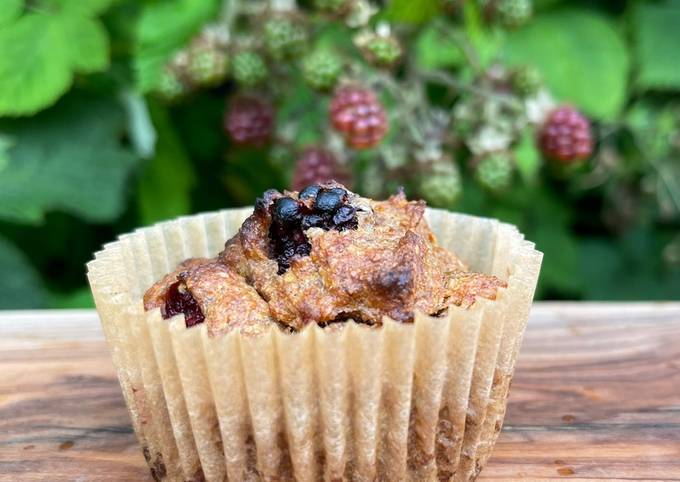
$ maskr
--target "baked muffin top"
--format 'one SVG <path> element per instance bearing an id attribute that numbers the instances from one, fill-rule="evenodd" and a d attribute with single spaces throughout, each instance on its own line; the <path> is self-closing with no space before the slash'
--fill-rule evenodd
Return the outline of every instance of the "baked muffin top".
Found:
<path id="1" fill-rule="evenodd" d="M 449 305 L 471 307 L 478 297 L 494 299 L 498 288 L 505 286 L 504 282 L 493 276 L 469 272 L 464 263 L 451 252 L 439 246 L 424 217 L 426 207 L 424 201 L 408 201 L 402 191 L 385 201 L 376 201 L 358 196 L 337 183 L 310 186 L 298 192 L 267 191 L 256 203 L 254 211 L 215 259 L 189 259 L 150 288 L 143 297 L 146 310 L 159 307 L 165 318 L 184 312 L 187 327 L 206 321 L 211 336 L 237 328 L 248 334 L 257 334 L 273 323 L 296 332 L 312 322 L 324 326 L 349 320 L 374 325 L 380 324 L 385 315 L 399 322 L 412 322 L 416 310 L 432 315 L 443 314 Z"/>

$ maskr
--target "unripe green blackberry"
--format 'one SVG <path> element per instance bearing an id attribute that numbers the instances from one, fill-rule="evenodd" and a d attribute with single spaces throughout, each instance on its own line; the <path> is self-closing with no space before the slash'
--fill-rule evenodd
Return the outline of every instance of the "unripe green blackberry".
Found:
<path id="1" fill-rule="evenodd" d="M 489 154 L 480 161 L 476 169 L 475 178 L 480 185 L 492 192 L 499 192 L 505 190 L 511 185 L 513 176 L 513 165 L 512 160 L 508 154 L 504 153 L 497 153 L 495 154 Z"/>
<path id="2" fill-rule="evenodd" d="M 292 58 L 300 54 L 304 47 L 306 39 L 306 33 L 302 26 L 295 22 L 291 19 L 283 17 L 269 19 L 265 24 L 264 29 L 264 41 L 268 52 L 274 59 L 279 60 Z"/>
<path id="3" fill-rule="evenodd" d="M 155 92 L 162 100 L 171 103 L 178 101 L 189 92 L 189 88 L 183 81 L 177 70 L 168 65 L 162 70 Z"/>
<path id="4" fill-rule="evenodd" d="M 337 55 L 332 52 L 325 50 L 320 50 L 308 55 L 303 62 L 303 75 L 305 80 L 309 86 L 315 89 L 324 91 L 332 89 L 336 84 L 342 69 L 342 59 Z"/>
<path id="5" fill-rule="evenodd" d="M 396 64 L 402 56 L 402 49 L 397 39 L 390 36 L 380 36 L 376 35 L 371 38 L 363 45 L 363 49 L 368 61 L 377 66 L 384 67 L 390 67 Z"/>
<path id="6" fill-rule="evenodd" d="M 227 76 L 229 66 L 227 54 L 216 45 L 202 42 L 199 42 L 192 46 L 188 53 L 188 60 L 186 72 L 188 79 L 193 86 L 200 87 L 212 87 L 221 83 Z"/>
<path id="7" fill-rule="evenodd" d="M 532 0 L 499 0 L 496 7 L 496 11 L 500 22 L 503 25 L 510 28 L 516 28 L 526 24 L 533 14 L 533 5 Z"/>
<path id="8" fill-rule="evenodd" d="M 460 173 L 455 163 L 447 158 L 446 162 L 443 160 L 434 164 L 431 171 L 420 178 L 419 187 L 419 194 L 431 205 L 437 207 L 448 207 L 457 201 L 462 194 L 463 188 Z"/>
<path id="9" fill-rule="evenodd" d="M 529 65 L 524 65 L 516 68 L 512 73 L 511 79 L 514 90 L 520 95 L 524 97 L 529 97 L 536 94 L 540 89 L 542 85 L 542 75 L 536 67 Z"/>
<path id="10" fill-rule="evenodd" d="M 260 55 L 252 51 L 243 51 L 236 54 L 233 59 L 233 76 L 237 83 L 246 87 L 252 87 L 264 81 L 268 75 L 268 69 L 266 63 Z"/>

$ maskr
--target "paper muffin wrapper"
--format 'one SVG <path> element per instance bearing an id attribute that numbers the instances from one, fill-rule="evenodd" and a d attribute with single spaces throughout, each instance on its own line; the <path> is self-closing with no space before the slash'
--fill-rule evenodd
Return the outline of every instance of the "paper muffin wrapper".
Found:
<path id="1" fill-rule="evenodd" d="M 513 226 L 493 220 L 428 209 L 427 218 L 441 245 L 454 251 L 475 271 L 493 274 L 509 282 L 494 301 L 480 299 L 468 310 L 452 307 L 443 318 L 417 314 L 412 325 L 385 319 L 380 329 L 350 322 L 330 328 L 310 327 L 294 335 L 275 328 L 256 338 L 235 331 L 211 339 L 204 324 L 185 328 L 183 314 L 164 321 L 158 309 L 145 313 L 142 301 L 144 290 L 188 257 L 214 257 L 252 211 L 246 207 L 182 218 L 135 231 L 104 247 L 88 266 L 88 276 L 134 429 L 155 480 L 214 481 L 375 481 L 473 480 L 483 467 L 501 429 L 508 392 L 543 256 Z"/>

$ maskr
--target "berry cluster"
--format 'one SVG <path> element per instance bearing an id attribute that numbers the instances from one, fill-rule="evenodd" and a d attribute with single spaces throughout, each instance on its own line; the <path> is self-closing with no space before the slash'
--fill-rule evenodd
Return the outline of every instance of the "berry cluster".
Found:
<path id="1" fill-rule="evenodd" d="M 589 122 L 580 112 L 570 106 L 561 106 L 550 113 L 539 135 L 539 141 L 542 152 L 549 159 L 565 164 L 569 164 L 581 161 L 587 158 L 592 154 L 593 144 L 591 129 Z"/>
<path id="2" fill-rule="evenodd" d="M 325 188 L 317 184 L 309 185 L 299 193 L 298 199 L 288 196 L 278 198 L 270 207 L 270 212 L 272 220 L 269 231 L 271 254 L 278 264 L 278 275 L 286 272 L 294 258 L 309 255 L 311 251 L 311 246 L 304 232 L 308 228 L 316 227 L 326 230 L 334 229 L 340 231 L 358 228 L 356 209 L 348 203 L 348 194 L 345 189 L 338 187 Z"/>
<path id="3" fill-rule="evenodd" d="M 229 136 L 234 143 L 240 145 L 245 145 L 260 146 L 267 143 L 272 137 L 274 125 L 274 110 L 270 103 L 253 97 L 243 97 L 235 97 L 230 104 L 224 120 L 224 127 Z"/>
<path id="4" fill-rule="evenodd" d="M 385 111 L 373 92 L 365 88 L 354 86 L 346 86 L 338 89 L 335 94 L 331 103 L 330 110 L 331 121 L 335 129 L 344 135 L 346 142 L 355 149 L 364 149 L 374 147 L 383 139 L 387 131 L 388 123 Z"/>
<path id="5" fill-rule="evenodd" d="M 311 184 L 333 181 L 346 185 L 350 184 L 349 175 L 338 162 L 334 154 L 329 150 L 319 147 L 308 147 L 302 154 L 296 163 L 291 184 L 291 189 L 297 191 Z"/>
<path id="6" fill-rule="evenodd" d="M 181 313 L 185 314 L 185 323 L 187 328 L 203 322 L 205 318 L 203 313 L 198 303 L 192 295 L 186 288 L 182 280 L 172 283 L 168 289 L 165 296 L 165 304 L 162 311 L 163 318 L 167 319 L 172 317 Z"/>
<path id="7" fill-rule="evenodd" d="M 300 54 L 304 49 L 307 34 L 304 28 L 292 18 L 284 17 L 275 17 L 270 19 L 265 23 L 263 35 L 265 46 L 270 56 L 277 61 L 294 58 Z"/>

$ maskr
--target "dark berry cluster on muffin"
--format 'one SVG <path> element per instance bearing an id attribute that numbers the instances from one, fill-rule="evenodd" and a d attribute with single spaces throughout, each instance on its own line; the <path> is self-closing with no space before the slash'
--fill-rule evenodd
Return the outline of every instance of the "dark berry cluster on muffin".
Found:
<path id="1" fill-rule="evenodd" d="M 271 242 L 272 256 L 277 260 L 279 268 L 279 274 L 283 274 L 290 266 L 291 260 L 296 256 L 308 256 L 311 251 L 311 245 L 303 232 L 310 228 L 320 228 L 324 230 L 334 229 L 340 231 L 358 228 L 358 222 L 355 208 L 348 203 L 348 193 L 344 188 L 338 187 L 324 188 L 318 185 L 311 185 L 302 190 L 296 199 L 290 196 L 284 196 L 277 199 L 270 207 L 272 221 L 269 230 L 269 237 Z"/>
<path id="2" fill-rule="evenodd" d="M 257 200 L 253 214 L 243 223 L 237 234 L 225 243 L 225 248 L 215 259 L 190 259 L 148 289 L 144 297 L 145 309 L 159 308 L 166 319 L 183 312 L 188 327 L 205 321 L 212 335 L 237 328 L 247 333 L 259 333 L 274 323 L 296 332 L 312 322 L 323 326 L 349 320 L 378 325 L 387 317 L 400 322 L 411 322 L 416 311 L 439 316 L 451 305 L 469 307 L 480 297 L 494 299 L 499 288 L 506 284 L 495 277 L 471 272 L 454 254 L 438 245 L 425 219 L 425 202 L 407 201 L 403 191 L 385 201 L 376 201 L 361 197 L 335 182 L 311 185 L 298 192 L 267 191 Z"/>

